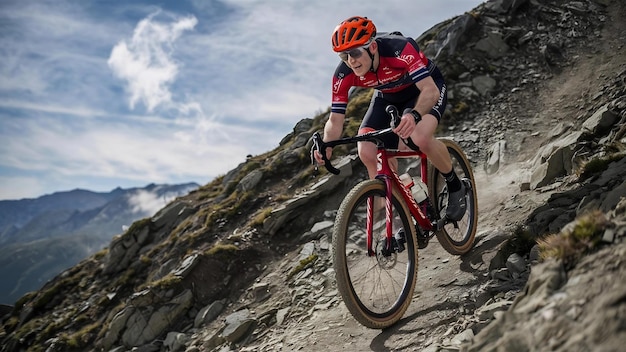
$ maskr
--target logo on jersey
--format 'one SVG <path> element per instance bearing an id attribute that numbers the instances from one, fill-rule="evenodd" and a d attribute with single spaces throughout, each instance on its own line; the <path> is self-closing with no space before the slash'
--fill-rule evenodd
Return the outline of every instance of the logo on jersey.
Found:
<path id="1" fill-rule="evenodd" d="M 415 57 L 416 56 L 408 54 L 410 55 L 405 54 L 405 55 L 398 56 L 398 59 L 404 62 L 408 65 L 410 65 L 415 59 Z"/>
<path id="2" fill-rule="evenodd" d="M 372 87 L 374 87 L 378 85 L 378 81 L 374 79 L 370 79 L 367 81 L 362 83 L 363 86 Z M 360 79 L 365 80 L 365 78 L 363 77 Z"/>
<path id="3" fill-rule="evenodd" d="M 394 74 L 389 76 L 387 76 L 379 77 L 379 81 L 378 79 L 379 84 L 384 84 L 390 82 L 395 81 L 399 79 L 403 76 L 403 73 L 402 72 L 398 72 Z M 387 72 L 390 73 L 392 72 Z"/>
<path id="4" fill-rule="evenodd" d="M 339 78 L 333 85 L 333 87 L 332 89 L 334 94 L 338 93 L 338 92 L 343 80 L 343 78 Z"/>
<path id="5" fill-rule="evenodd" d="M 441 89 L 440 92 L 440 96 L 437 102 L 436 106 L 442 106 L 444 97 L 446 93 L 446 85 L 444 84 Z"/>

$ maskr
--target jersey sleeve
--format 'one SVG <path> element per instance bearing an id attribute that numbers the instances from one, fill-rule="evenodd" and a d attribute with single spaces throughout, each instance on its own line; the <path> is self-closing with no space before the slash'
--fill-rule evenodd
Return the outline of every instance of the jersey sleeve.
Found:
<path id="1" fill-rule="evenodd" d="M 430 64 L 429 60 L 423 53 L 419 48 L 418 44 L 411 38 L 407 38 L 408 40 L 406 45 L 401 55 L 401 56 L 408 65 L 409 74 L 413 82 L 416 83 L 430 75 Z"/>
<path id="2" fill-rule="evenodd" d="M 343 114 L 345 115 L 347 107 L 349 95 L 349 91 L 352 86 L 350 79 L 351 73 L 349 68 L 343 64 L 340 64 L 337 68 L 333 77 L 332 82 L 332 95 L 331 112 Z"/>

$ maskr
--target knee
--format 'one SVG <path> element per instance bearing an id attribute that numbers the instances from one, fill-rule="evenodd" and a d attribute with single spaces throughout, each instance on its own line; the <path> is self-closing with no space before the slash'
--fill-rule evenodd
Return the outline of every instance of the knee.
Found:
<path id="1" fill-rule="evenodd" d="M 376 163 L 376 152 L 371 150 L 370 148 L 358 148 L 358 153 L 359 157 L 361 160 L 361 162 L 367 166 L 375 165 Z"/>
<path id="2" fill-rule="evenodd" d="M 438 125 L 438 120 L 431 114 L 426 114 L 419 123 L 411 137 L 414 143 L 424 152 L 428 154 L 428 152 L 436 148 L 437 141 L 434 136 L 436 130 Z"/>
<path id="3" fill-rule="evenodd" d="M 416 136 L 412 136 L 413 141 L 424 153 L 428 154 L 429 151 L 432 150 L 435 140 L 434 136 L 424 135 L 420 135 Z"/>

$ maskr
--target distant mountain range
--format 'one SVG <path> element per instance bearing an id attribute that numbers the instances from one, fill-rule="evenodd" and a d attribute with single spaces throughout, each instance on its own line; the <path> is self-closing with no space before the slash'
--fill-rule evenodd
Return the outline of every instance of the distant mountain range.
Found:
<path id="1" fill-rule="evenodd" d="M 101 193 L 78 189 L 70 191 L 59 192 L 33 199 L 0 201 L 0 278 L 0 303 L 12 304 L 26 292 L 38 289 L 51 278 L 108 245 L 114 235 L 122 233 L 125 226 L 129 226 L 135 221 L 152 215 L 176 197 L 184 195 L 199 187 L 195 182 L 176 185 L 161 185 L 151 184 L 142 188 L 121 189 L 117 188 L 107 193 Z"/>

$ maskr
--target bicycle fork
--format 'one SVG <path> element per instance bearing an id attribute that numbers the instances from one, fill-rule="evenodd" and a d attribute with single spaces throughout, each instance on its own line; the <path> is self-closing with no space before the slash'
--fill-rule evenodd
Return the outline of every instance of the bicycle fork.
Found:
<path id="1" fill-rule="evenodd" d="M 367 231 L 366 238 L 367 250 L 368 256 L 376 256 L 377 254 L 375 249 L 377 245 L 381 246 L 380 253 L 384 256 L 388 256 L 395 252 L 400 252 L 404 250 L 405 238 L 395 238 L 393 232 L 392 217 L 393 213 L 392 204 L 392 183 L 390 179 L 385 179 L 386 184 L 385 209 L 385 232 L 384 243 L 374 243 L 374 216 L 376 208 L 374 196 L 367 199 L 367 220 L 366 227 Z"/>

